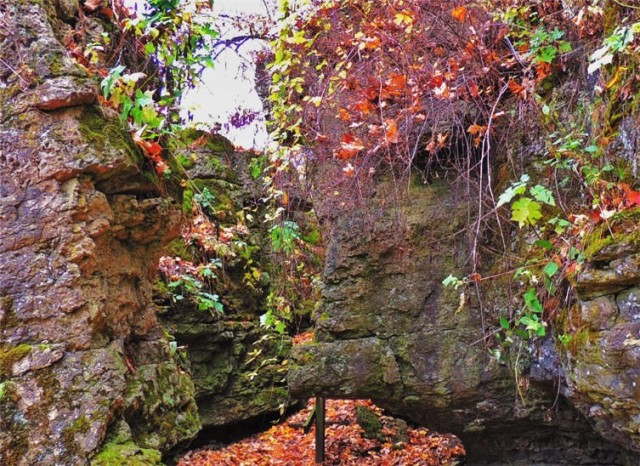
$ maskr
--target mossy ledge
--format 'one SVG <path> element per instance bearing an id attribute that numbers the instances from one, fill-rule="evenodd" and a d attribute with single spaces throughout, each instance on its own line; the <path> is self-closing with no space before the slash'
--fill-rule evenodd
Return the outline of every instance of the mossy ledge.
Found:
<path id="1" fill-rule="evenodd" d="M 0 380 L 10 377 L 12 372 L 12 368 L 14 364 L 22 359 L 30 353 L 32 349 L 31 345 L 25 344 L 24 343 L 13 347 L 4 345 L 0 347 Z"/>

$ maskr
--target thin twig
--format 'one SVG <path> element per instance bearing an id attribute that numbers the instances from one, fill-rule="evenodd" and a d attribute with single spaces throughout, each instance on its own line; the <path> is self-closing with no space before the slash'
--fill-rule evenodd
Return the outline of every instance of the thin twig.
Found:
<path id="1" fill-rule="evenodd" d="M 6 62 L 2 59 L 0 57 L 0 63 L 1 63 L 5 66 L 14 74 L 25 84 L 28 85 L 29 83 L 29 81 L 28 81 L 21 76 L 18 71 L 17 71 Z"/>
<path id="2" fill-rule="evenodd" d="M 636 6 L 623 3 L 621 1 L 617 0 L 613 0 L 613 2 L 625 8 L 640 10 L 640 6 Z"/>
<path id="3" fill-rule="evenodd" d="M 498 105 L 502 97 L 508 88 L 506 83 L 502 88 L 494 104 L 488 119 L 487 128 L 485 132 L 485 136 L 483 141 L 482 154 L 479 164 L 480 172 L 478 192 L 478 218 L 472 251 L 472 267 L 474 272 L 476 270 L 477 262 L 477 247 L 481 224 L 480 220 L 482 217 L 482 202 L 484 170 L 484 161 L 489 157 L 491 148 L 490 137 L 490 133 L 493 119 Z M 490 162 L 487 163 L 489 190 L 492 199 L 495 202 L 491 186 Z"/>

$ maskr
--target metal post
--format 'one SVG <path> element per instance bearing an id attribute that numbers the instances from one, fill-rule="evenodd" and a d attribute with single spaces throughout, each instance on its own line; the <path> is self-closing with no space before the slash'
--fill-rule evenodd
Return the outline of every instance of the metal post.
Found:
<path id="1" fill-rule="evenodd" d="M 316 440 L 315 459 L 317 464 L 321 464 L 324 462 L 325 454 L 325 397 L 316 397 L 315 415 L 316 419 L 316 430 L 315 434 Z"/>

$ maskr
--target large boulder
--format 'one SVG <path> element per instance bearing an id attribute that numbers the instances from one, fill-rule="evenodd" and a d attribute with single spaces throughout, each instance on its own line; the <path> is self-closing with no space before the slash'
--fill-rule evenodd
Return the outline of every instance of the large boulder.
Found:
<path id="1" fill-rule="evenodd" d="M 464 441 L 470 461 L 522 461 L 527 464 L 545 462 L 576 464 L 619 464 L 623 459 L 619 449 L 594 433 L 588 420 L 558 394 L 558 384 L 565 376 L 552 341 L 548 341 L 533 355 L 528 375 L 529 386 L 523 398 L 518 395 L 516 378 L 508 366 L 499 364 L 489 355 L 483 342 L 488 324 L 477 301 L 461 311 L 459 293 L 443 287 L 441 281 L 454 270 L 464 270 L 468 252 L 463 231 L 469 208 L 445 181 L 426 185 L 415 183 L 399 205 L 372 219 L 371 212 L 333 209 L 322 220 L 327 250 L 322 307 L 316 318 L 317 342 L 294 348 L 293 364 L 289 374 L 289 386 L 293 394 L 311 393 L 336 398 L 370 398 L 393 413 L 435 429 L 456 433 Z M 377 205 L 389 195 L 383 182 L 372 202 Z"/>
<path id="2" fill-rule="evenodd" d="M 98 85 L 69 57 L 61 41 L 70 28 L 55 15 L 77 9 L 60 9 L 50 0 L 31 2 L 16 0 L 0 4 L 2 29 L 0 40 L 0 261 L 0 464 L 85 464 L 92 460 L 97 464 L 156 464 L 163 453 L 194 437 L 200 427 L 192 381 L 178 366 L 156 317 L 150 287 L 163 245 L 179 233 L 180 213 L 160 193 L 152 177 L 141 170 L 142 156 L 117 119 L 105 117 L 95 105 Z"/>

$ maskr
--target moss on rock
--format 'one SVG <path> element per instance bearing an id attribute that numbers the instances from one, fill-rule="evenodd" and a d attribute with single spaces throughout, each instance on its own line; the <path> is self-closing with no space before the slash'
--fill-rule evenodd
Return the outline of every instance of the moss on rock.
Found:
<path id="1" fill-rule="evenodd" d="M 133 441 L 122 443 L 112 441 L 103 445 L 101 451 L 95 456 L 91 462 L 91 466 L 120 466 L 125 464 L 129 466 L 152 466 L 161 465 L 162 456 L 159 450 L 151 449 L 146 449 L 138 447 Z"/>
<path id="2" fill-rule="evenodd" d="M 363 430 L 363 434 L 365 438 L 380 440 L 384 440 L 384 436 L 381 431 L 382 429 L 382 424 L 376 413 L 370 409 L 364 406 L 356 406 L 355 410 L 357 422 Z"/>
<path id="3" fill-rule="evenodd" d="M 19 344 L 19 345 L 12 347 L 4 345 L 5 346 L 0 346 L 0 379 L 8 378 L 11 374 L 13 365 L 29 354 L 33 348 L 27 344 Z"/>
<path id="4" fill-rule="evenodd" d="M 110 120 L 101 115 L 96 107 L 87 107 L 79 120 L 79 124 L 78 129 L 87 142 L 98 148 L 107 147 L 112 147 L 121 150 L 129 156 L 132 163 L 139 165 L 142 161 L 142 157 L 130 136 L 121 126 L 119 120 Z"/>

